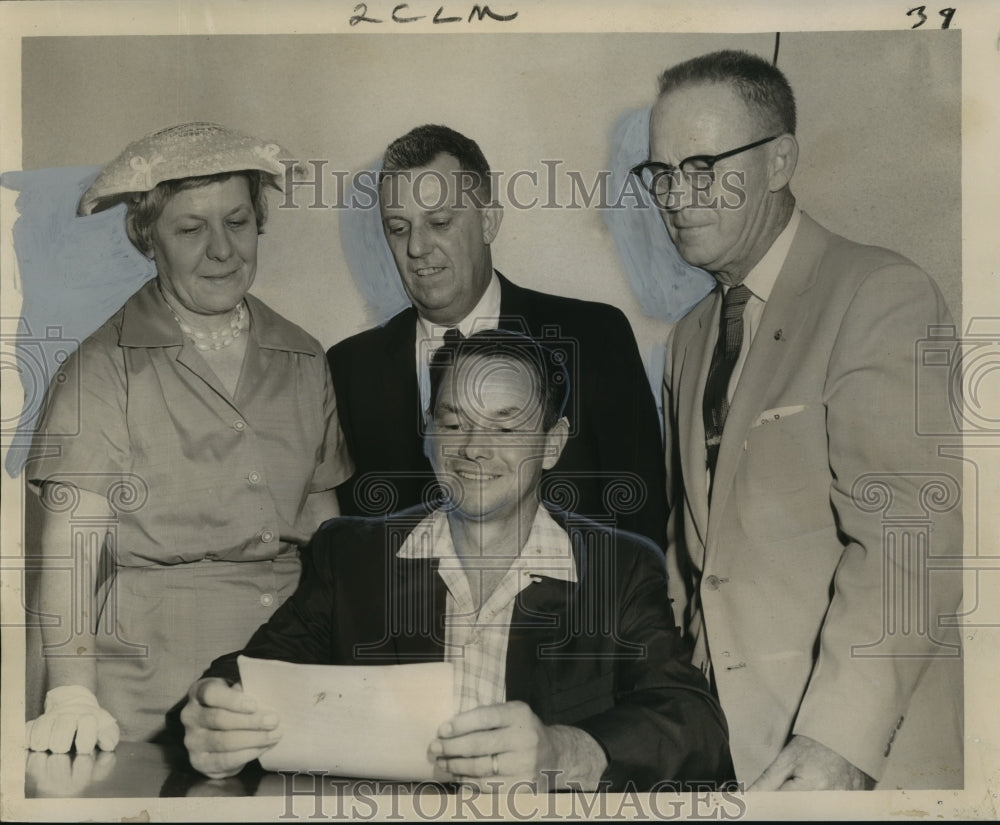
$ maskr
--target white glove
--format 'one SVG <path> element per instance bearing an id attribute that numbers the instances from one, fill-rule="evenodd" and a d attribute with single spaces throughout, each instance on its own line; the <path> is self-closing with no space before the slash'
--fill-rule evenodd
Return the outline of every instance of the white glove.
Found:
<path id="1" fill-rule="evenodd" d="M 113 772 L 117 758 L 116 754 L 98 751 L 94 754 L 64 754 L 32 752 L 27 755 L 25 774 L 26 791 L 30 796 L 67 797 L 80 796 L 87 788 L 105 781 Z"/>
<path id="2" fill-rule="evenodd" d="M 75 740 L 77 753 L 91 753 L 97 744 L 102 751 L 113 751 L 118 743 L 120 734 L 117 722 L 107 711 L 100 707 L 97 699 L 91 691 L 81 685 L 70 685 L 53 688 L 46 695 L 43 715 L 26 723 L 25 741 L 28 748 L 33 751 L 50 751 L 54 753 L 68 753 Z"/>

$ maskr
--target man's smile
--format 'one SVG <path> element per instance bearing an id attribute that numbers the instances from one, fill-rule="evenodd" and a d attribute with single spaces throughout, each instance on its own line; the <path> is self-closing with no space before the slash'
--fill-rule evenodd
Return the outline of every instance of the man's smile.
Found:
<path id="1" fill-rule="evenodd" d="M 498 474 L 492 474 L 477 470 L 459 469 L 454 472 L 461 478 L 470 481 L 475 481 L 479 482 L 492 480 L 502 477 Z"/>

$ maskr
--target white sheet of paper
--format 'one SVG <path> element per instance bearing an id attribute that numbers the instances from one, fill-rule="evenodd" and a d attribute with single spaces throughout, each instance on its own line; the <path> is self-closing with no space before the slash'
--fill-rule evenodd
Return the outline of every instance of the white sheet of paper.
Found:
<path id="1" fill-rule="evenodd" d="M 349 666 L 303 665 L 239 656 L 238 662 L 244 691 L 255 698 L 259 706 L 279 713 L 282 739 L 259 758 L 265 770 L 324 770 L 342 776 L 410 781 L 435 779 L 433 763 L 427 759 L 427 749 L 440 725 L 455 714 L 452 663 L 442 662 L 381 666 Z"/>

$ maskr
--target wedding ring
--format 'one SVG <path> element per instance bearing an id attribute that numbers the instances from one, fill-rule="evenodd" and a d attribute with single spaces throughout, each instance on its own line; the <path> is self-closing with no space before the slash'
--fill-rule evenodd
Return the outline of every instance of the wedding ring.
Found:
<path id="1" fill-rule="evenodd" d="M 491 758 L 492 774 L 495 776 L 499 774 L 498 755 L 494 753 Z"/>

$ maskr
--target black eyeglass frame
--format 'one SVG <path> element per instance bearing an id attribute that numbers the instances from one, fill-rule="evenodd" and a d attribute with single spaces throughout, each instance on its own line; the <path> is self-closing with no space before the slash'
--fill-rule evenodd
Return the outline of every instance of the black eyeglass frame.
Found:
<path id="1" fill-rule="evenodd" d="M 779 138 L 782 134 L 778 134 L 714 155 L 695 155 L 685 158 L 676 166 L 655 161 L 647 160 L 633 167 L 629 171 L 637 177 L 654 197 L 658 197 L 655 187 L 661 176 L 667 175 L 672 178 L 675 173 L 679 172 L 690 180 L 690 176 L 699 173 L 712 172 L 715 164 L 719 161 L 770 142 Z M 652 175 L 648 186 L 643 177 L 644 170 L 652 170 Z M 704 163 L 704 168 L 684 169 L 693 162 Z"/>

